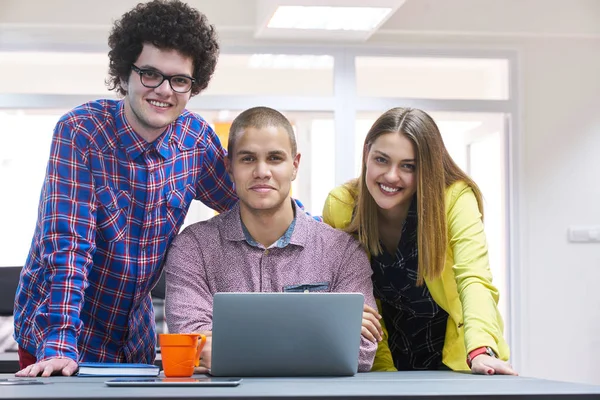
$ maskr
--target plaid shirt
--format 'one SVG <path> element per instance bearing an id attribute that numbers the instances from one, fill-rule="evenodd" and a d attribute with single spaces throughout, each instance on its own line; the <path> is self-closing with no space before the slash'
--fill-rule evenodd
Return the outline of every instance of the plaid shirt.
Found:
<path id="1" fill-rule="evenodd" d="M 426 285 L 417 286 L 418 251 L 417 242 L 417 220 L 416 201 L 412 201 L 396 252 L 392 255 L 386 251 L 380 255 L 372 258 L 373 280 L 375 297 L 381 300 L 383 316 L 389 336 L 388 342 L 396 370 L 442 369 L 442 351 L 444 343 L 448 314 L 435 303 Z"/>
<path id="2" fill-rule="evenodd" d="M 154 314 L 149 293 L 159 278 L 166 250 L 182 224 L 191 201 L 196 198 L 215 210 L 225 211 L 238 201 L 224 166 L 225 152 L 216 135 L 206 122 L 198 116 L 185 110 L 153 144 L 142 140 L 125 121 L 123 101 L 99 100 L 76 108 L 61 118 L 55 128 L 46 175 L 42 190 L 37 222 L 29 255 L 23 270 L 15 301 L 15 338 L 20 346 L 41 360 L 60 356 L 88 362 L 152 362 L 155 357 L 155 331 Z"/>

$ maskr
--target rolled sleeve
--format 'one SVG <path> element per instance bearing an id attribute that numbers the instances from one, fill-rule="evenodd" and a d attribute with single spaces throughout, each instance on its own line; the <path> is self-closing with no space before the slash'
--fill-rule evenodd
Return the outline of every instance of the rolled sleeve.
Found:
<path id="1" fill-rule="evenodd" d="M 63 122 L 59 122 L 55 130 L 46 177 L 42 191 L 42 201 L 39 212 L 41 258 L 46 281 L 51 282 L 48 286 L 47 303 L 35 317 L 35 326 L 41 333 L 42 338 L 36 352 L 36 359 L 41 360 L 57 357 L 66 357 L 78 361 L 77 339 L 82 327 L 80 316 L 88 272 L 93 263 L 93 255 L 95 251 L 95 198 L 92 175 L 87 165 L 76 134 L 80 128 L 70 126 Z"/>
<path id="2" fill-rule="evenodd" d="M 463 309 L 465 340 L 466 352 L 482 346 L 490 346 L 497 352 L 502 339 L 503 331 L 502 321 L 497 306 L 499 296 L 498 289 L 493 285 L 483 224 L 474 193 L 470 188 L 466 186 L 459 194 L 448 213 L 448 219 L 450 242 L 454 256 L 454 264 L 453 269 Z M 504 359 L 506 354 L 500 354 Z"/>

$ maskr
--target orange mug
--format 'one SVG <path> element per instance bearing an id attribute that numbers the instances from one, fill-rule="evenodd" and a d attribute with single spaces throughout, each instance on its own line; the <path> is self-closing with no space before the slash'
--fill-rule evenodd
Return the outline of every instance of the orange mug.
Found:
<path id="1" fill-rule="evenodd" d="M 193 376 L 194 368 L 199 366 L 201 352 L 206 342 L 206 336 L 199 333 L 180 334 L 172 333 L 167 334 L 160 334 L 159 339 L 161 350 L 162 366 L 166 377 L 188 377 Z"/>

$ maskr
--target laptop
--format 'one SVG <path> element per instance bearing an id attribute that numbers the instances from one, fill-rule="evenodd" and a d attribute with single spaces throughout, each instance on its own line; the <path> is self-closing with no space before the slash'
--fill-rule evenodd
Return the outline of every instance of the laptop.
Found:
<path id="1" fill-rule="evenodd" d="M 361 293 L 216 293 L 213 305 L 212 358 L 210 374 L 214 376 L 350 376 L 357 373 L 364 297 Z"/>

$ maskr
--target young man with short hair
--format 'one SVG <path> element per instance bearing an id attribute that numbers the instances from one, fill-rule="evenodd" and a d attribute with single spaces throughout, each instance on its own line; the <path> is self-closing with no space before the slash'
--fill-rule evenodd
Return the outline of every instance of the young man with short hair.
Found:
<path id="1" fill-rule="evenodd" d="M 314 220 L 299 210 L 290 197 L 291 182 L 295 180 L 301 156 L 297 151 L 295 136 L 289 121 L 277 111 L 264 107 L 257 107 L 242 112 L 231 125 L 228 147 L 227 168 L 234 182 L 240 202 L 230 210 L 211 219 L 191 225 L 175 238 L 169 250 L 165 263 L 166 285 L 166 318 L 170 332 L 201 332 L 210 337 L 203 350 L 200 373 L 211 367 L 212 296 L 218 292 L 282 292 L 302 290 L 324 292 L 358 292 L 363 294 L 367 305 L 375 307 L 371 279 L 372 272 L 367 256 L 357 240 L 345 233 Z M 370 370 L 378 344 L 361 337 L 359 360 L 359 371 Z"/>

